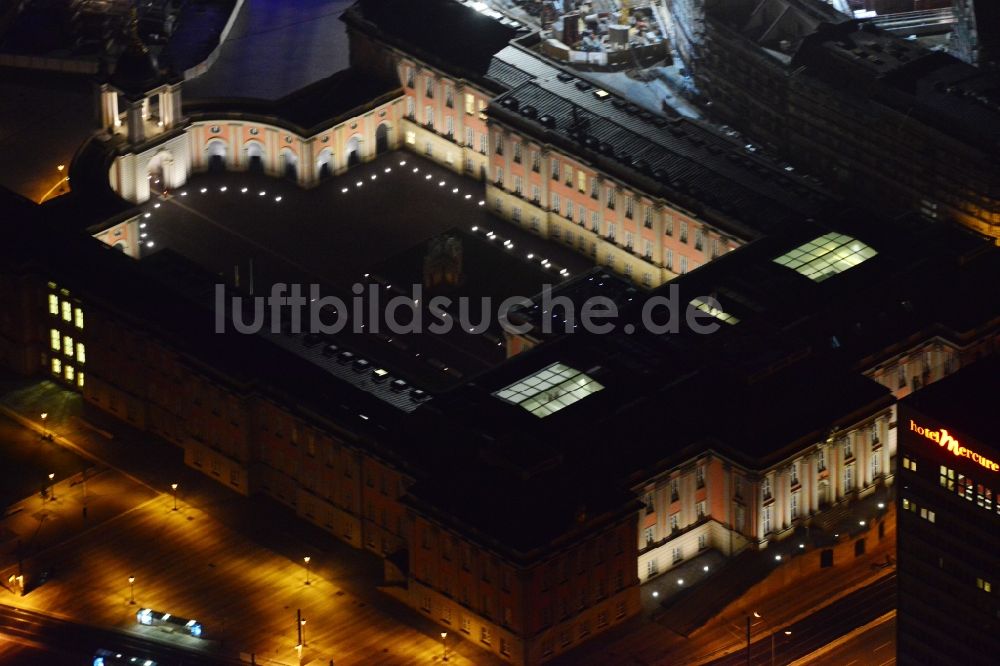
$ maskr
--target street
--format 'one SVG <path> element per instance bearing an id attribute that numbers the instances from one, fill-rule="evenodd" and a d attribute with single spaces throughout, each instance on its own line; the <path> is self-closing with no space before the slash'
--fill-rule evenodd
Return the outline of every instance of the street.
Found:
<path id="1" fill-rule="evenodd" d="M 133 639 L 166 643 L 176 649 L 207 650 L 210 656 L 229 658 L 253 654 L 258 663 L 296 664 L 296 613 L 300 608 L 306 621 L 303 660 L 343 665 L 433 663 L 441 659 L 442 643 L 435 625 L 376 589 L 381 577 L 381 562 L 373 555 L 350 548 L 289 515 L 286 510 L 260 498 L 243 499 L 183 464 L 180 451 L 99 415 L 87 415 L 98 424 L 86 429 L 74 418 L 50 423 L 57 439 L 109 463 L 109 479 L 120 477 L 141 486 L 151 499 L 143 500 L 25 561 L 25 571 L 37 571 L 41 560 L 54 571 L 49 581 L 22 597 L 1 590 L 5 604 L 46 616 L 121 633 Z M 134 614 L 142 606 L 198 620 L 204 627 L 204 639 L 165 633 L 164 629 L 138 626 Z M 35 414 L 40 402 L 58 400 L 59 390 L 32 385 L 5 393 L 4 401 L 18 403 L 26 414 Z M 448 636 L 449 664 L 491 664 L 497 661 L 474 646 Z M 91 639 L 81 643 L 91 630 L 73 629 L 74 644 L 98 647 Z M 178 508 L 175 512 L 170 481 L 179 483 Z M 308 586 L 302 556 L 311 556 Z M 97 431 L 114 429 L 116 437 L 108 439 Z M 13 571 L 17 562 L 8 557 L 5 571 Z M 30 408 L 17 400 L 28 399 Z"/>
<path id="2" fill-rule="evenodd" d="M 896 662 L 896 622 L 894 617 L 867 628 L 835 648 L 819 653 L 813 657 L 808 657 L 798 661 L 796 666 L 893 666 Z"/>
<path id="3" fill-rule="evenodd" d="M 793 624 L 784 626 L 768 626 L 764 619 L 752 619 L 751 630 L 752 635 L 750 666 L 766 666 L 774 664 L 786 664 L 806 656 L 835 639 L 894 609 L 896 576 L 892 573 Z M 726 657 L 709 662 L 712 666 L 741 666 L 747 663 L 745 648 Z M 825 655 L 821 660 L 825 665 L 833 663 Z M 772 660 L 772 634 L 774 638 Z"/>

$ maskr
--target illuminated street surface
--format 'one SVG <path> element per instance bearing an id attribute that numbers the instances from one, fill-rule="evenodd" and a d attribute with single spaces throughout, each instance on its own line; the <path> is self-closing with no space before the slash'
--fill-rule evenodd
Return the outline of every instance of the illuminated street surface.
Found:
<path id="1" fill-rule="evenodd" d="M 817 655 L 813 658 L 805 659 L 799 662 L 800 666 L 824 666 L 834 664 L 838 666 L 891 666 L 896 664 L 895 649 L 895 639 L 896 625 L 895 616 L 886 621 L 877 623 L 834 648 Z"/>
<path id="2" fill-rule="evenodd" d="M 678 664 L 712 664 L 716 666 L 742 666 L 745 662 L 745 618 L 749 612 L 743 605 L 746 601 L 738 600 L 687 637 L 678 634 L 669 619 L 670 613 L 655 615 L 647 621 L 629 623 L 622 630 L 597 639 L 579 650 L 570 651 L 550 662 L 559 666 L 602 666 L 609 663 L 641 663 L 659 666 L 674 666 Z M 811 651 L 850 632 L 865 614 L 873 614 L 872 620 L 886 612 L 876 608 L 879 604 L 894 605 L 895 575 L 858 561 L 857 566 L 846 569 L 827 568 L 810 576 L 808 587 L 800 584 L 778 587 L 753 606 L 773 626 L 780 630 L 799 623 L 810 626 L 810 616 L 827 608 L 819 628 L 811 626 L 792 635 L 789 640 L 804 641 Z M 752 666 L 770 665 L 770 631 L 762 621 L 756 621 L 753 631 Z M 884 559 L 891 544 L 884 544 L 871 550 L 864 557 L 874 563 Z"/>
<path id="3" fill-rule="evenodd" d="M 336 583 L 314 572 L 307 587 L 302 564 L 278 556 L 225 527 L 200 510 L 182 504 L 179 512 L 172 511 L 172 496 L 164 494 L 66 544 L 49 550 L 49 560 L 58 561 L 58 576 L 21 599 L 9 595 L 5 602 L 90 624 L 121 629 L 165 640 L 164 631 L 136 625 L 136 609 L 147 607 L 198 620 L 204 625 L 205 637 L 229 657 L 242 652 L 288 664 L 295 662 L 295 621 L 297 608 L 307 621 L 304 660 L 325 664 L 331 657 L 338 664 L 428 664 L 441 657 L 441 641 L 400 623 L 345 591 Z M 204 646 L 197 638 L 173 635 L 168 640 L 187 647 Z M 129 575 L 135 575 L 135 605 L 130 604 Z M 449 663 L 472 663 L 450 649 Z"/>
<path id="4" fill-rule="evenodd" d="M 82 663 L 79 656 L 65 655 L 44 647 L 19 643 L 4 636 L 0 635 L 0 664 L 16 664 L 20 666 L 77 666 Z"/>

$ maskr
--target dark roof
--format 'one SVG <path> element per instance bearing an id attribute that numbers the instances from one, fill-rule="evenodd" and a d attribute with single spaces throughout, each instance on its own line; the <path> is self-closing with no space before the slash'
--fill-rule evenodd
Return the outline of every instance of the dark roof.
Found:
<path id="1" fill-rule="evenodd" d="M 351 68 L 336 73 L 277 100 L 237 98 L 186 100 L 184 106 L 185 113 L 194 117 L 255 117 L 286 126 L 301 134 L 308 136 L 336 124 L 401 95 L 402 91 L 398 82 Z"/>
<path id="2" fill-rule="evenodd" d="M 489 68 L 492 56 L 506 46 L 519 32 L 519 27 L 512 22 L 494 19 L 457 0 L 360 0 L 346 11 L 343 18 L 349 25 L 373 35 L 446 72 L 472 80 L 483 77 Z"/>
<path id="3" fill-rule="evenodd" d="M 969 435 L 1000 453 L 1000 438 L 997 433 L 996 397 L 1000 391 L 1000 355 L 986 359 L 979 360 L 952 375 L 921 389 L 904 399 L 902 403 L 956 431 Z"/>
<path id="4" fill-rule="evenodd" d="M 139 39 L 137 35 L 133 35 L 117 60 L 114 70 L 110 78 L 110 83 L 124 93 L 134 96 L 140 96 L 156 87 L 162 83 L 162 78 L 155 59 L 146 46 Z"/>
<path id="5" fill-rule="evenodd" d="M 599 99 L 594 93 L 600 88 L 516 46 L 510 46 L 497 54 L 487 75 L 510 90 L 492 101 L 489 115 L 560 146 L 570 154 L 579 155 L 641 191 L 673 200 L 696 212 L 714 211 L 713 224 L 721 213 L 728 220 L 728 232 L 743 238 L 753 238 L 786 224 L 821 215 L 831 198 L 811 182 L 786 172 L 779 162 L 748 152 L 744 146 L 694 122 L 683 119 L 668 119 L 642 110 L 613 93 Z"/>

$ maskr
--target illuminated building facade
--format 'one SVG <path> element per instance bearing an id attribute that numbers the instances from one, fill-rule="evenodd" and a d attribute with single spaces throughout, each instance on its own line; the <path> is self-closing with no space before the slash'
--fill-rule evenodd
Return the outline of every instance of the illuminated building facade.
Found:
<path id="1" fill-rule="evenodd" d="M 918 664 L 955 664 L 982 663 L 985 655 L 996 654 L 1000 647 L 1000 589 L 997 580 L 1000 569 L 1000 507 L 997 495 L 1000 491 L 1000 452 L 995 433 L 993 400 L 1000 375 L 1000 365 L 993 358 L 977 364 L 902 401 L 899 408 L 900 488 L 898 496 L 898 547 L 899 551 L 898 650 L 900 662 Z"/>
<path id="2" fill-rule="evenodd" d="M 700 37 L 690 45 L 690 65 L 700 93 L 711 103 L 712 112 L 754 139 L 776 147 L 797 165 L 819 176 L 845 196 L 895 215 L 900 210 L 918 211 L 929 219 L 955 221 L 992 238 L 1000 238 L 1000 173 L 995 158 L 998 143 L 1000 78 L 942 53 L 936 53 L 841 14 L 823 2 L 803 0 L 742 0 L 705 3 L 703 16 L 688 29 Z"/>
<path id="3" fill-rule="evenodd" d="M 506 22 L 500 23 L 456 2 L 436 0 L 425 4 L 358 2 L 346 15 L 355 67 L 382 74 L 388 69 L 398 76 L 407 96 L 402 143 L 409 149 L 486 181 L 488 204 L 495 213 L 536 234 L 566 245 L 638 284 L 652 288 L 704 264 L 761 235 L 778 222 L 818 214 L 827 196 L 812 183 L 798 178 L 766 158 L 751 155 L 692 122 L 659 118 L 547 61 L 535 52 L 539 39 Z M 413 28 L 433 21 L 435 28 L 455 35 L 475 32 L 477 41 L 456 52 L 456 45 L 427 37 L 434 31 Z"/>
<path id="4" fill-rule="evenodd" d="M 143 217 L 125 204 L 98 221 L 97 242 L 84 231 L 88 188 L 108 187 L 107 168 L 88 181 L 84 168 L 105 146 L 89 144 L 75 162 L 73 195 L 41 212 L 10 205 L 22 224 L 0 250 L 0 359 L 20 374 L 50 376 L 59 360 L 59 380 L 80 390 L 87 404 L 181 448 L 187 464 L 239 493 L 266 495 L 343 542 L 381 556 L 397 596 L 431 620 L 514 664 L 538 664 L 567 652 L 640 612 L 639 585 L 708 550 L 729 554 L 771 547 L 866 496 L 896 488 L 899 426 L 894 400 L 998 349 L 1000 294 L 982 287 L 1000 281 L 997 254 L 961 229 L 918 229 L 846 208 L 834 217 L 818 215 L 831 202 L 821 190 L 691 123 L 654 118 L 507 43 L 518 30 L 508 25 L 463 33 L 452 47 L 481 57 L 463 74 L 435 51 L 447 41 L 425 30 L 416 44 L 400 40 L 400 24 L 419 29 L 407 16 L 370 15 L 384 5 L 411 11 L 416 2 L 361 2 L 347 16 L 356 63 L 397 77 L 364 101 L 314 107 L 309 118 L 291 115 L 352 79 L 332 78 L 274 105 L 184 108 L 191 168 L 221 165 L 287 175 L 295 152 L 300 185 L 379 153 L 379 133 L 457 170 L 488 177 L 489 206 L 547 237 L 611 259 L 598 261 L 653 287 L 673 277 L 686 295 L 717 299 L 694 306 L 720 323 L 719 333 L 701 336 L 688 328 L 667 334 L 555 335 L 453 391 L 394 393 L 330 371 L 337 361 L 307 350 L 305 337 L 215 335 L 213 313 L 186 284 L 175 286 L 158 274 L 155 255 L 135 262 Z M 634 290 L 625 321 L 641 325 L 638 309 L 648 297 L 669 293 L 663 284 L 648 294 Z M 482 20 L 469 6 L 427 0 L 418 8 L 460 8 L 457 23 Z"/>

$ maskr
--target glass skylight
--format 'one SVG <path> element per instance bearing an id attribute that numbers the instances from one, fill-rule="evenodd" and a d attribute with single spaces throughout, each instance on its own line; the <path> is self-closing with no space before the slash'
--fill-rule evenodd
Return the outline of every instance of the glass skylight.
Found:
<path id="1" fill-rule="evenodd" d="M 828 233 L 775 259 L 775 263 L 794 270 L 816 282 L 821 282 L 833 276 L 848 270 L 877 255 L 873 248 L 847 235 L 836 233 Z"/>
<path id="2" fill-rule="evenodd" d="M 538 372 L 494 393 L 496 397 L 521 407 L 541 418 L 556 412 L 586 397 L 605 388 L 586 374 L 560 363 L 554 363 Z"/>
<path id="3" fill-rule="evenodd" d="M 732 325 L 739 323 L 739 318 L 716 307 L 704 299 L 700 298 L 696 298 L 691 300 L 691 305 L 700 310 L 709 314 L 720 321 Z"/>

